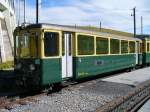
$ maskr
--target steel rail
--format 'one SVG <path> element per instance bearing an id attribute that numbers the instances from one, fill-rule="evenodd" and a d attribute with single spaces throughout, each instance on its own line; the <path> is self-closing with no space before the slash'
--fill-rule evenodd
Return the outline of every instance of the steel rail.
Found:
<path id="1" fill-rule="evenodd" d="M 141 106 L 146 101 L 150 98 L 150 80 L 146 81 L 141 84 L 128 94 L 126 96 L 122 96 L 108 103 L 103 106 L 100 107 L 96 109 L 96 112 L 136 112 Z"/>
<path id="2" fill-rule="evenodd" d="M 150 95 L 145 98 L 138 104 L 131 110 L 129 111 L 132 112 L 136 112 L 141 108 L 144 103 L 150 99 Z"/>

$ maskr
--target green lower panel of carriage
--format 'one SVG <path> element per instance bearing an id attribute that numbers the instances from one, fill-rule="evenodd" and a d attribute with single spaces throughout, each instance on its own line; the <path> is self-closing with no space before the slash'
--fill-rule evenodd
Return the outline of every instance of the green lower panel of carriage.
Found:
<path id="1" fill-rule="evenodd" d="M 105 73 L 123 69 L 133 67 L 136 65 L 135 60 L 135 54 L 130 54 L 126 55 L 116 55 L 98 56 L 94 56 L 78 57 L 74 57 L 73 60 L 73 76 L 74 80 L 82 79 L 83 78 L 90 77 Z M 40 86 L 46 86 L 48 85 L 62 82 L 62 62 L 61 58 L 49 58 L 47 59 L 34 59 L 22 60 L 22 64 L 23 62 L 25 66 L 23 67 L 27 67 L 25 73 L 26 75 L 27 73 L 30 78 L 30 71 L 28 71 L 29 62 L 30 64 L 34 64 L 37 66 L 38 66 L 36 70 L 33 72 L 32 71 L 32 76 L 35 81 L 35 82 L 33 81 L 34 84 L 36 81 L 40 81 Z M 39 78 L 37 77 L 41 78 L 39 80 L 35 80 Z"/>
<path id="2" fill-rule="evenodd" d="M 75 79 L 80 79 L 82 78 L 94 76 L 100 74 L 114 71 L 123 69 L 133 67 L 136 65 L 135 60 L 135 54 L 128 54 L 130 55 L 126 54 L 128 55 L 115 55 L 101 56 L 97 56 L 81 57 L 74 57 L 74 62 L 73 66 Z"/>
<path id="3" fill-rule="evenodd" d="M 41 84 L 42 86 L 51 84 L 56 83 L 62 82 L 60 81 L 62 80 L 61 76 L 62 78 L 61 73 L 61 58 L 58 58 L 54 59 L 45 59 L 41 60 Z"/>
<path id="4" fill-rule="evenodd" d="M 132 67 L 136 65 L 135 62 L 135 54 L 130 54 L 128 55 L 116 55 L 100 56 L 96 56 L 78 57 L 74 57 L 73 60 L 73 76 L 74 80 L 81 79 L 86 77 L 90 77 L 105 73 L 109 72 L 123 69 Z M 56 83 L 62 82 L 62 63 L 61 58 L 49 58 L 47 59 L 38 59 L 38 61 L 35 60 L 34 64 L 37 65 L 38 63 L 39 67 L 38 71 L 40 78 L 40 85 L 43 86 L 44 86 Z"/>
<path id="5" fill-rule="evenodd" d="M 143 64 L 145 64 L 150 63 L 150 53 L 143 53 Z"/>
<path id="6" fill-rule="evenodd" d="M 22 63 L 22 68 L 18 71 L 17 69 L 17 73 L 22 74 L 23 74 L 25 78 L 26 76 L 27 81 L 31 83 L 33 85 L 39 84 L 37 85 L 40 86 L 46 86 L 52 84 L 58 83 L 62 81 L 61 70 L 61 58 L 57 58 L 43 59 L 34 59 L 30 58 L 28 59 L 20 59 L 19 62 Z M 29 69 L 31 64 L 34 65 L 35 65 L 36 69 L 32 71 L 32 70 Z"/>

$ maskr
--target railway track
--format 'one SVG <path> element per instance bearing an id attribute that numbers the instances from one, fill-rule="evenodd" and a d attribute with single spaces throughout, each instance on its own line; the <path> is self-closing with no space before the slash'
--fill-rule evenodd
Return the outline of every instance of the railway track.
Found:
<path id="1" fill-rule="evenodd" d="M 24 98 L 16 97 L 9 97 L 11 98 L 5 97 L 1 97 L 0 100 L 0 109 L 6 109 L 11 110 L 12 109 L 17 105 L 26 105 L 30 103 L 37 102 L 38 100 L 36 98 L 43 95 L 46 95 L 46 93 L 40 93 L 42 94 L 38 94 L 33 96 L 29 96 Z"/>
<path id="2" fill-rule="evenodd" d="M 96 110 L 98 112 L 136 112 L 143 103 L 150 98 L 150 80 L 149 80 L 140 85 L 139 87 L 135 88 L 135 90 L 131 92 L 126 96 L 122 97 L 119 97 L 117 100 L 115 99 L 111 102 L 101 107 Z M 5 109 L 10 110 L 14 108 L 19 105 L 26 105 L 31 103 L 35 103 L 38 102 L 37 97 L 39 97 L 43 95 L 47 95 L 47 93 L 45 91 L 44 93 L 38 94 L 32 96 L 28 96 L 24 98 L 14 97 L 1 97 L 0 100 L 0 109 Z M 74 87 L 82 86 L 83 85 L 87 85 L 96 82 L 94 81 L 87 81 L 89 82 L 80 83 L 76 85 L 76 84 L 72 86 L 65 87 L 64 89 L 74 89 Z"/>
<path id="3" fill-rule="evenodd" d="M 128 94 L 128 95 L 120 97 L 119 98 L 114 100 L 99 108 L 97 108 L 96 112 L 136 112 L 150 97 L 150 80 L 147 81 L 143 83 L 139 86 L 135 88 L 136 89 Z"/>
<path id="4" fill-rule="evenodd" d="M 115 111 L 135 112 L 150 96 L 149 97 L 150 91 L 150 80 L 143 83 L 133 91 L 128 94 L 129 95 L 122 97 L 120 97 L 116 100 L 115 98 L 113 102 L 108 103 L 102 107 L 98 108 L 97 111 L 98 112 L 117 112 Z M 0 109 L 6 109 L 10 110 L 14 108 L 18 105 L 26 105 L 31 103 L 38 102 L 37 97 L 48 94 L 46 93 L 48 92 L 43 92 L 45 93 L 38 93 L 34 95 L 30 96 L 31 95 L 26 95 L 28 96 L 23 98 L 17 97 L 1 97 L 0 100 Z M 74 90 L 72 89 L 77 88 L 80 86 L 87 86 L 97 82 L 100 79 L 94 79 L 96 80 L 92 80 L 80 83 L 74 83 L 70 85 L 70 84 L 64 87 L 64 89 Z M 109 76 L 107 77 L 110 77 L 115 76 L 113 75 Z M 119 75 L 118 73 L 117 75 Z"/>
<path id="5" fill-rule="evenodd" d="M 49 90 L 51 91 L 46 90 L 46 91 L 41 92 L 43 93 L 38 93 L 32 94 L 30 97 L 30 93 L 26 92 L 24 95 L 23 92 L 20 92 L 21 95 L 22 94 L 21 97 L 20 96 L 16 96 L 19 95 L 19 93 L 16 93 L 17 95 L 9 96 L 0 97 L 0 109 L 5 109 L 10 110 L 14 108 L 19 105 L 26 105 L 30 103 L 33 103 L 38 102 L 37 97 L 43 96 L 46 95 L 50 95 L 56 92 L 55 90 Z M 96 83 L 97 80 L 99 80 L 99 79 L 95 79 L 95 80 L 83 82 L 77 83 L 78 82 L 74 83 L 64 84 L 62 87 L 63 89 L 68 90 L 72 90 L 76 88 L 79 88 L 81 86 L 87 85 L 85 86 L 92 84 L 92 83 Z M 23 96 L 25 97 L 21 98 L 22 96 Z"/>

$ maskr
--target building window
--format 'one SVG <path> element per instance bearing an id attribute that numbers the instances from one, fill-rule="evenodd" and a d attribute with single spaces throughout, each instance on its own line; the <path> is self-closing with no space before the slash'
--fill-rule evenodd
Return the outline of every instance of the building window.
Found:
<path id="1" fill-rule="evenodd" d="M 81 55 L 93 55 L 94 53 L 94 37 L 92 36 L 82 35 L 78 35 L 78 54 Z"/>
<path id="2" fill-rule="evenodd" d="M 96 40 L 96 53 L 99 54 L 108 54 L 109 50 L 108 49 L 108 38 L 103 38 L 97 37 Z"/>
<path id="3" fill-rule="evenodd" d="M 51 32 L 45 32 L 44 35 L 44 52 L 46 57 L 53 56 L 59 56 L 59 33 Z"/>

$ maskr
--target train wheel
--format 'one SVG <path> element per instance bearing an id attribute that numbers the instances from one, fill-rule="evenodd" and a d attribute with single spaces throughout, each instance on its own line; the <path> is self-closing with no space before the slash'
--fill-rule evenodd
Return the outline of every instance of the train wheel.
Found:
<path id="1" fill-rule="evenodd" d="M 62 84 L 61 83 L 57 83 L 53 85 L 52 90 L 53 92 L 57 92 L 61 91 L 62 87 Z"/>

